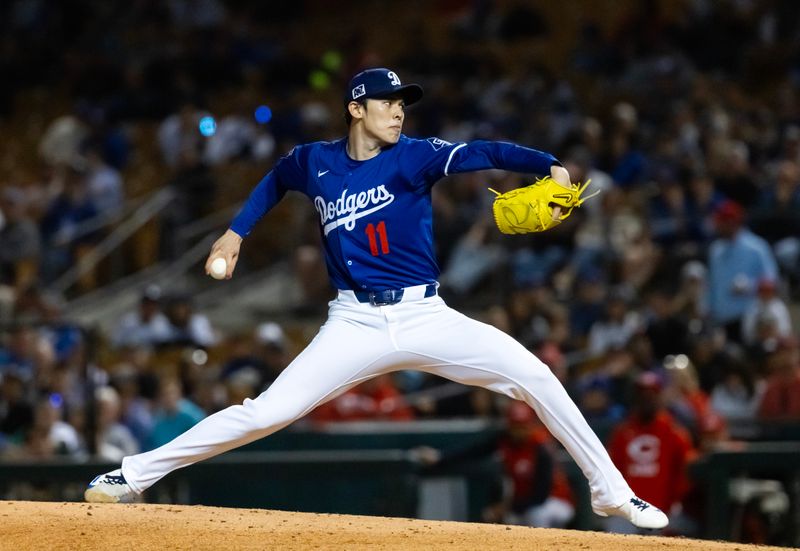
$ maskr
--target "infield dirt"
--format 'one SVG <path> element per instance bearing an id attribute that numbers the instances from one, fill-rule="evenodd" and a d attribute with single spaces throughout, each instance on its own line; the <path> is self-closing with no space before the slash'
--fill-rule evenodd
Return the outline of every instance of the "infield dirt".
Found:
<path id="1" fill-rule="evenodd" d="M 270 510 L 146 504 L 111 505 L 35 502 L 0 501 L 0 551 L 102 549 L 149 551 L 154 550 L 235 550 L 239 549 L 288 550 L 487 550 L 585 550 L 589 549 L 622 551 L 655 549 L 661 551 L 684 550 L 764 551 L 782 548 L 661 537 L 627 536 L 590 532 L 390 518 L 283 512 Z"/>

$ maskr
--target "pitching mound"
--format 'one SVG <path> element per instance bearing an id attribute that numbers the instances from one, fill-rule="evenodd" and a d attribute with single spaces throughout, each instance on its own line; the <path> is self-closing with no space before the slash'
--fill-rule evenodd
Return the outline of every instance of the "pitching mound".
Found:
<path id="1" fill-rule="evenodd" d="M 172 549 L 201 550 L 265 549 L 272 550 L 340 549 L 345 550 L 486 550 L 561 550 L 612 549 L 616 551 L 657 549 L 661 551 L 699 549 L 736 551 L 778 549 L 758 546 L 668 538 L 611 535 L 602 533 L 390 518 L 282 512 L 266 510 L 144 504 L 118 505 L 0 501 L 0 550 L 134 549 L 138 551 Z"/>

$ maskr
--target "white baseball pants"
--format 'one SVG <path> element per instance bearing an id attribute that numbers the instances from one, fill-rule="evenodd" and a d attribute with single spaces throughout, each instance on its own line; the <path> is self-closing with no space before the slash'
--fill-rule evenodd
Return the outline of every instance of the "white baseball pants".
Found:
<path id="1" fill-rule="evenodd" d="M 481 386 L 527 402 L 575 460 L 589 481 L 593 507 L 598 508 L 615 507 L 627 502 L 634 494 L 610 459 L 605 449 L 563 387 L 548 367 L 511 337 L 494 327 L 471 319 L 448 307 L 439 296 L 424 298 L 425 286 L 406 288 L 402 302 L 388 306 L 375 306 L 358 302 L 352 291 L 341 291 L 330 304 L 328 319 L 308 347 L 289 365 L 269 388 L 256 398 L 213 414 L 170 442 L 152 451 L 123 458 L 122 471 L 129 485 L 137 492 L 142 492 L 171 472 L 272 434 L 355 385 L 380 374 L 403 369 L 421 370 L 465 384 Z"/>

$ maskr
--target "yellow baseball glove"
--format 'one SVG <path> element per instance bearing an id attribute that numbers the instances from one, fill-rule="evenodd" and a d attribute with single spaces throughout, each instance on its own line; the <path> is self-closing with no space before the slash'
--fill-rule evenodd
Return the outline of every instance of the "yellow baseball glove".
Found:
<path id="1" fill-rule="evenodd" d="M 585 200 L 596 195 L 599 191 L 585 197 L 580 197 L 591 181 L 587 180 L 584 184 L 573 184 L 572 189 L 565 188 L 549 176 L 537 180 L 532 185 L 512 190 L 502 194 L 490 188 L 489 189 L 497 195 L 493 204 L 493 211 L 496 224 L 503 234 L 523 234 L 548 230 L 559 224 L 571 214 L 573 209 L 580 206 Z M 554 218 L 553 209 L 557 206 L 561 207 L 560 217 Z"/>

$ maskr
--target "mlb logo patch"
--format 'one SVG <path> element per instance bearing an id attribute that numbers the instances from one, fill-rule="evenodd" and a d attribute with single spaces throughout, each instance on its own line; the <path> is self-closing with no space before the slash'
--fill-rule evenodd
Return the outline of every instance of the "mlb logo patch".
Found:
<path id="1" fill-rule="evenodd" d="M 427 142 L 428 141 L 435 151 L 437 151 L 445 146 L 453 145 L 449 142 L 438 138 L 428 138 Z"/>
<path id="2" fill-rule="evenodd" d="M 352 89 L 352 99 L 354 100 L 360 97 L 365 95 L 366 93 L 364 84 L 361 84 L 356 87 Z"/>

